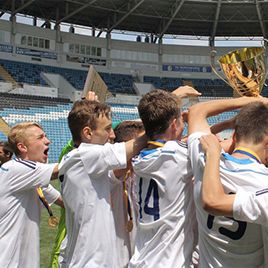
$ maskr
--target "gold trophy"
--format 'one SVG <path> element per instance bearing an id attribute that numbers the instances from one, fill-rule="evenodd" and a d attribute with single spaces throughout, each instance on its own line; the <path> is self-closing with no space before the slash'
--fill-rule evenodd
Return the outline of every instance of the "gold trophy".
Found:
<path id="1" fill-rule="evenodd" d="M 255 97 L 260 95 L 264 84 L 266 76 L 265 55 L 263 47 L 252 47 L 248 48 L 244 48 L 230 52 L 225 55 L 221 56 L 218 61 L 220 63 L 222 71 L 223 71 L 227 79 L 222 78 L 215 69 L 213 65 L 211 66 L 214 73 L 223 80 L 229 85 L 241 96 L 251 96 Z"/>

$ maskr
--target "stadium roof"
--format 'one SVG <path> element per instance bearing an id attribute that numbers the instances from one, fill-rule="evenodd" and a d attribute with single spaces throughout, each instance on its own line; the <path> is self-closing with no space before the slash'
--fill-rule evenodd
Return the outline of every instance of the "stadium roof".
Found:
<path id="1" fill-rule="evenodd" d="M 114 30 L 122 30 L 147 33 L 151 33 L 160 38 L 166 34 L 177 35 L 210 36 L 213 40 L 215 36 L 233 37 L 234 36 L 262 36 L 267 39 L 268 33 L 268 0 L 0 0 L 0 17 L 6 12 L 13 14 L 20 13 L 45 19 L 59 24 L 63 22 L 93 27 L 102 31 L 110 32 Z"/>

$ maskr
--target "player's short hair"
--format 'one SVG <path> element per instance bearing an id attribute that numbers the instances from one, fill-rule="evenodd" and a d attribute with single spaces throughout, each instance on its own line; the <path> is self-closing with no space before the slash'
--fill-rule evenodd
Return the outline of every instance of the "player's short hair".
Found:
<path id="1" fill-rule="evenodd" d="M 10 147 L 9 143 L 7 142 L 0 141 L 0 146 L 1 150 L 0 151 L 1 151 L 0 156 L 0 166 L 11 159 L 13 155 L 13 152 L 11 148 Z"/>
<path id="2" fill-rule="evenodd" d="M 139 115 L 142 121 L 147 135 L 151 140 L 155 135 L 164 133 L 168 128 L 171 120 L 180 116 L 179 100 L 175 95 L 169 92 L 162 90 L 157 89 L 150 92 L 144 95 L 141 99 L 138 106 Z"/>
<path id="3" fill-rule="evenodd" d="M 12 127 L 8 135 L 8 142 L 12 151 L 17 155 L 20 155 L 20 152 L 16 145 L 20 142 L 26 143 L 25 142 L 27 141 L 27 137 L 28 135 L 27 130 L 35 126 L 41 129 L 43 129 L 38 123 L 34 122 L 21 122 L 23 123 L 19 123 Z"/>
<path id="4" fill-rule="evenodd" d="M 3 142 L 5 141 L 0 141 L 0 147 L 3 147 L 3 151 L 5 155 L 9 156 L 11 158 L 13 154 L 13 151 L 10 145 L 7 141 Z"/>
<path id="5" fill-rule="evenodd" d="M 118 124 L 114 130 L 115 135 L 115 139 L 114 142 L 125 142 L 137 137 L 140 133 L 144 131 L 143 123 L 141 121 L 137 121 L 125 120 L 127 121 L 122 121 L 122 122 Z"/>
<path id="6" fill-rule="evenodd" d="M 240 140 L 252 142 L 255 144 L 262 142 L 265 137 L 268 133 L 268 106 L 260 102 L 256 102 L 249 104 L 241 109 L 235 120 L 235 135 L 237 142 L 242 141 Z"/>
<path id="7" fill-rule="evenodd" d="M 91 101 L 84 99 L 83 100 L 79 100 L 74 103 L 72 108 L 68 116 L 68 122 L 69 128 L 71 132 L 73 141 L 76 142 L 81 142 L 81 132 L 84 127 L 88 126 L 93 130 L 97 129 L 96 128 L 96 119 L 100 117 L 100 116 L 104 116 L 110 119 L 111 117 L 111 108 L 107 105 L 106 104 L 95 101 Z"/>

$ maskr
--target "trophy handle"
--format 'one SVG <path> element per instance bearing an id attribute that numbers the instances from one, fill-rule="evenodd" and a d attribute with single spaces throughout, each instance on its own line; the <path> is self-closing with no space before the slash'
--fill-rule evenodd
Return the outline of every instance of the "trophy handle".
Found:
<path id="1" fill-rule="evenodd" d="M 227 80 L 222 77 L 217 71 L 215 67 L 215 57 L 217 53 L 217 51 L 215 50 L 211 50 L 210 55 L 210 61 L 211 59 L 210 65 L 213 72 L 213 73 L 227 84 L 232 87 Z"/>

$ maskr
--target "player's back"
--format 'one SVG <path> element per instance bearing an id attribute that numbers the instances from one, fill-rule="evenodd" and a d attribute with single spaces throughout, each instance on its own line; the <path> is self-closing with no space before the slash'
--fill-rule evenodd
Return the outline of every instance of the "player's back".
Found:
<path id="1" fill-rule="evenodd" d="M 187 155 L 187 149 L 185 144 L 175 141 L 169 141 L 161 148 L 143 150 L 138 157 L 133 160 L 133 164 L 134 170 L 137 176 L 137 189 L 139 208 L 138 225 L 135 250 L 134 255 L 131 260 L 129 267 L 190 267 L 195 237 L 194 229 L 195 225 L 195 211 L 193 201 L 193 195 L 192 174 Z"/>
<path id="2" fill-rule="evenodd" d="M 201 200 L 201 176 L 196 176 L 194 195 L 197 212 L 197 216 L 199 231 L 200 263 L 199 267 L 258 267 L 263 267 L 264 259 L 264 253 L 262 228 L 260 225 L 239 221 L 226 217 L 216 217 L 205 212 L 202 207 Z M 220 169 L 221 180 L 224 186 L 225 192 L 230 194 L 235 193 L 239 188 L 249 191 L 254 191 L 268 187 L 268 182 L 267 177 L 268 173 L 266 167 L 258 163 L 254 160 L 248 159 L 238 159 L 228 154 L 223 154 L 221 158 Z"/>

